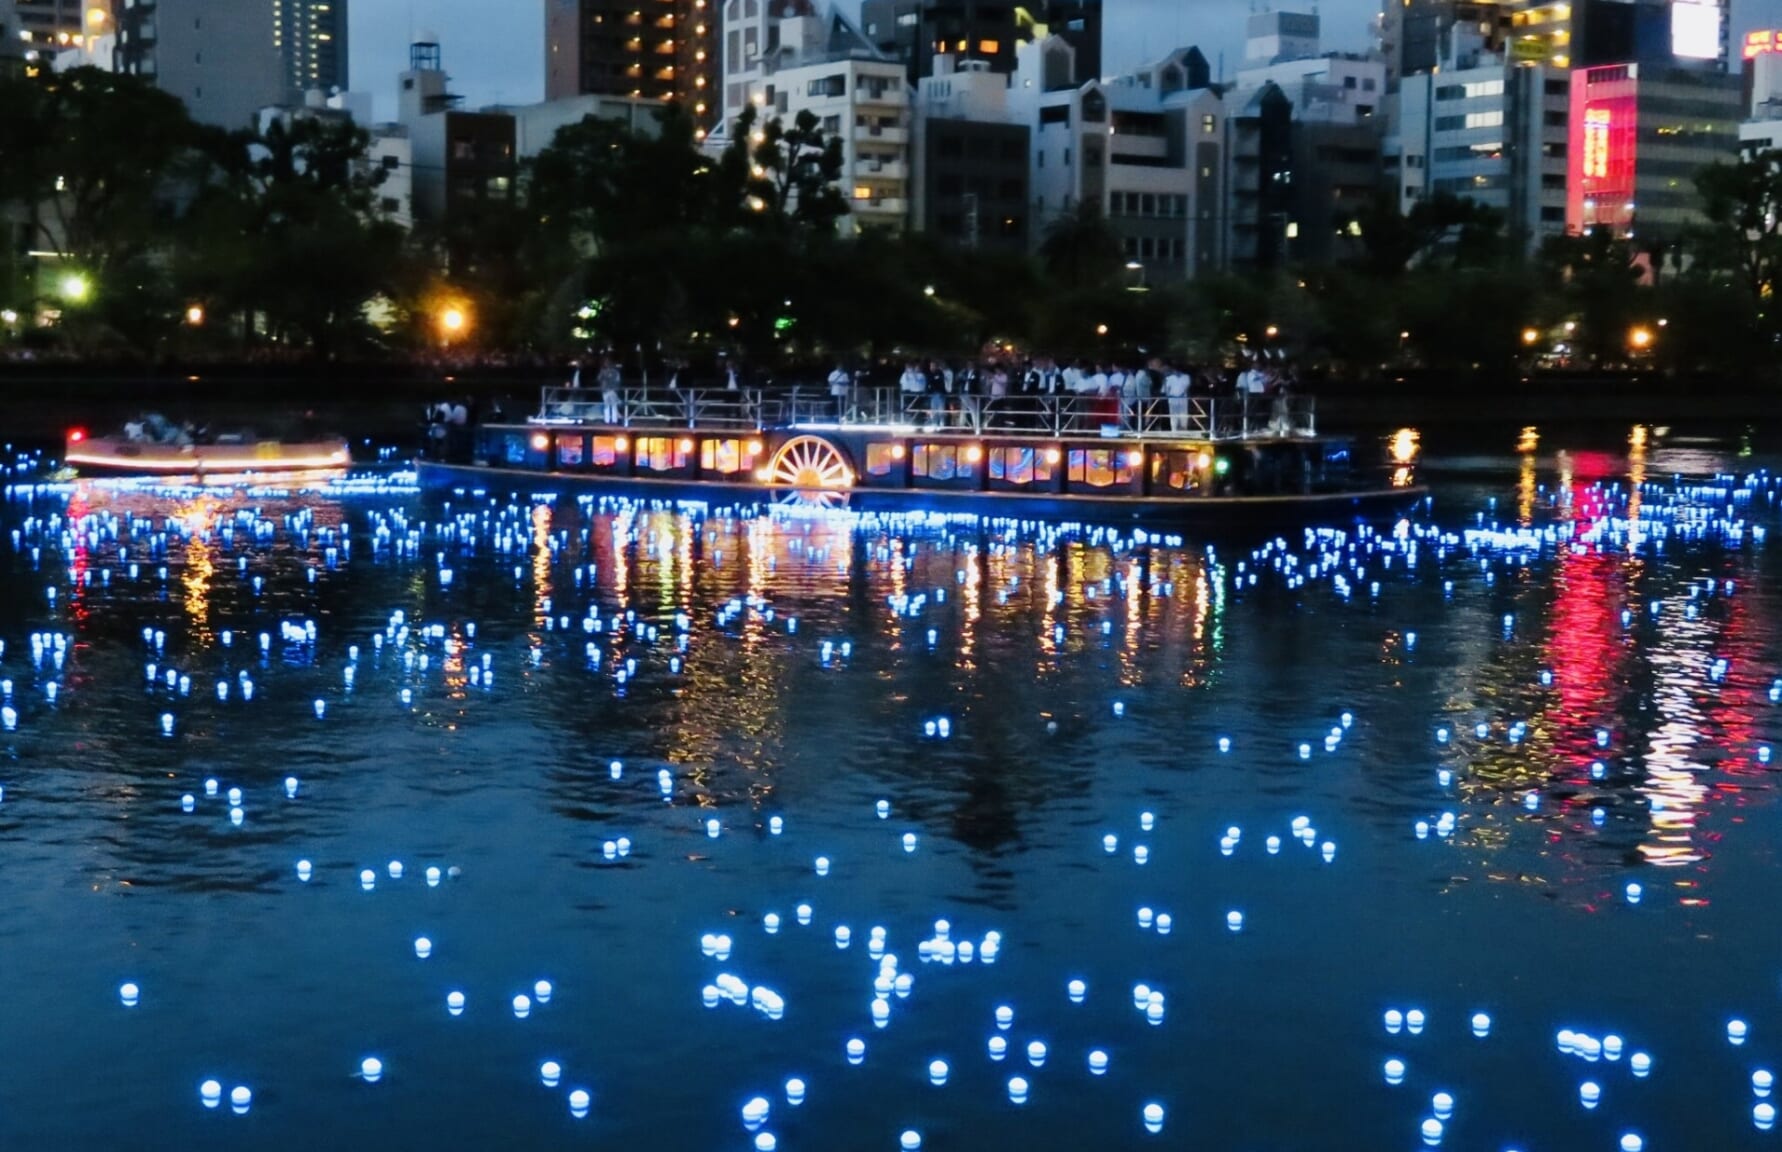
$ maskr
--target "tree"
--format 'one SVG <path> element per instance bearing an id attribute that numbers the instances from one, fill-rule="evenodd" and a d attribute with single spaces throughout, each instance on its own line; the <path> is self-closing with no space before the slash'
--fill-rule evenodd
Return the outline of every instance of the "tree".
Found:
<path id="1" fill-rule="evenodd" d="M 198 132 L 178 99 L 132 77 L 79 67 L 62 73 L 0 74 L 0 204 L 12 204 L 23 223 L 29 248 L 55 254 L 48 285 L 82 321 L 77 325 L 85 342 L 116 332 L 138 343 L 146 342 L 169 308 L 156 256 L 193 176 L 189 166 Z"/>
<path id="2" fill-rule="evenodd" d="M 1733 275 L 1761 314 L 1776 290 L 1778 277 L 1782 272 L 1782 151 L 1767 151 L 1733 164 L 1715 163 L 1696 172 L 1695 181 L 1707 223 L 1700 231 L 1697 246 L 1701 259 L 1714 269 Z"/>
<path id="3" fill-rule="evenodd" d="M 1398 278 L 1412 266 L 1436 261 L 1438 252 L 1446 250 L 1451 257 L 1448 263 L 1455 266 L 1477 266 L 1493 262 L 1503 252 L 1501 215 L 1487 206 L 1443 191 L 1415 202 L 1408 211 L 1400 212 L 1394 194 L 1384 193 L 1351 217 L 1350 223 L 1359 228 L 1362 248 L 1361 267 L 1371 275 L 1383 279 Z"/>
<path id="4" fill-rule="evenodd" d="M 187 217 L 186 241 L 175 263 L 182 286 L 198 298 L 213 302 L 211 311 L 241 314 L 247 334 L 262 326 L 277 339 L 302 341 L 324 356 L 365 335 L 362 312 L 368 299 L 395 286 L 404 257 L 401 230 L 374 215 L 375 192 L 385 173 L 365 161 L 369 135 L 348 121 L 309 116 L 273 119 L 263 130 L 208 134 L 203 148 L 214 168 Z"/>
<path id="5" fill-rule="evenodd" d="M 1624 358 L 1629 330 L 1639 317 L 1640 274 L 1633 247 L 1624 239 L 1616 238 L 1609 230 L 1598 228 L 1579 236 L 1550 237 L 1539 252 L 1538 267 L 1544 271 L 1565 312 L 1577 318 L 1572 340 L 1582 358 L 1600 363 L 1619 362 Z"/>
<path id="6" fill-rule="evenodd" d="M 823 132 L 819 119 L 810 110 L 800 110 L 789 128 L 779 116 L 759 126 L 758 110 L 751 104 L 737 120 L 727 170 L 736 174 L 741 156 L 749 160 L 745 194 L 747 206 L 770 226 L 792 226 L 817 235 L 833 235 L 836 222 L 850 210 L 837 184 L 844 170 L 842 138 Z"/>
<path id="7" fill-rule="evenodd" d="M 1105 286 L 1119 277 L 1125 262 L 1118 239 L 1103 218 L 1098 203 L 1082 199 L 1071 209 L 1047 224 L 1039 249 L 1039 257 L 1047 275 L 1064 287 L 1073 290 L 1083 290 Z"/>

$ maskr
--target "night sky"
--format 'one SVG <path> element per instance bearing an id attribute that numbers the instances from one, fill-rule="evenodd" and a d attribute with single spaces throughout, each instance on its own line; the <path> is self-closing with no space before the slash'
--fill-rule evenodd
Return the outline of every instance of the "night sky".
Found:
<path id="1" fill-rule="evenodd" d="M 407 45 L 418 33 L 431 31 L 441 38 L 446 68 L 471 107 L 494 102 L 520 103 L 542 99 L 543 0 L 509 0 L 495 5 L 488 0 L 355 0 L 351 11 L 352 87 L 374 94 L 380 119 L 394 116 L 394 78 L 406 65 Z M 1220 51 L 1225 54 L 1227 73 L 1234 70 L 1242 52 L 1244 18 L 1253 6 L 1251 0 L 1105 0 L 1108 13 L 1107 69 L 1117 71 L 1162 54 L 1158 49 L 1197 43 L 1216 66 Z M 1325 47 L 1355 51 L 1368 46 L 1370 20 L 1380 0 L 1323 0 L 1317 6 L 1324 19 Z M 1782 23 L 1782 0 L 1734 0 L 1735 30 Z"/>

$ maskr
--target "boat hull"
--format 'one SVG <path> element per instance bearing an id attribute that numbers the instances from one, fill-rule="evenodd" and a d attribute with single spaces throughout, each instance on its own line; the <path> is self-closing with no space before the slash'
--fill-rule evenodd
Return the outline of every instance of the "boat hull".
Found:
<path id="1" fill-rule="evenodd" d="M 523 496 L 553 492 L 604 494 L 637 498 L 733 505 L 791 504 L 875 512 L 975 515 L 1054 521 L 1241 528 L 1334 526 L 1388 522 L 1410 513 L 1427 495 L 1427 488 L 1411 486 L 1320 493 L 1163 498 L 1132 495 L 1057 494 L 979 490 L 861 488 L 811 493 L 757 483 L 599 475 L 423 461 L 417 465 L 419 484 L 427 489 L 501 491 Z"/>
<path id="2" fill-rule="evenodd" d="M 62 462 L 82 476 L 184 478 L 210 476 L 305 473 L 346 469 L 350 463 L 350 448 L 344 439 L 297 442 L 256 441 L 236 444 L 179 445 L 148 443 L 104 436 L 69 442 Z"/>

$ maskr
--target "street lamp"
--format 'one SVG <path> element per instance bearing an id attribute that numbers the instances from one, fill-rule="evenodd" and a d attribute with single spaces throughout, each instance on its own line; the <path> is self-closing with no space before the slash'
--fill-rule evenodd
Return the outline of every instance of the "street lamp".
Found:
<path id="1" fill-rule="evenodd" d="M 935 289 L 932 285 L 928 285 L 923 288 L 923 296 L 931 298 L 935 296 Z"/>
<path id="2" fill-rule="evenodd" d="M 1532 346 L 1537 343 L 1540 337 L 1540 332 L 1536 329 L 1531 327 L 1523 329 L 1522 336 L 1522 341 L 1524 345 Z"/>
<path id="3" fill-rule="evenodd" d="M 205 320 L 205 310 L 200 304 L 193 304 L 185 311 L 185 321 L 188 326 L 195 327 L 202 326 Z"/>
<path id="4" fill-rule="evenodd" d="M 1108 333 L 1109 329 L 1105 323 L 1101 323 L 1096 326 L 1096 335 L 1105 337 Z"/>
<path id="5" fill-rule="evenodd" d="M 444 307 L 439 315 L 438 322 L 442 334 L 449 340 L 460 336 L 468 326 L 468 318 L 463 308 L 455 305 Z"/>
<path id="6" fill-rule="evenodd" d="M 1637 351 L 1642 351 L 1650 347 L 1654 338 L 1651 330 L 1643 326 L 1635 326 L 1628 332 L 1628 342 L 1631 348 Z"/>
<path id="7" fill-rule="evenodd" d="M 71 272 L 64 275 L 59 282 L 58 291 L 65 301 L 72 304 L 83 303 L 90 297 L 91 285 L 87 277 L 77 272 Z"/>
<path id="8" fill-rule="evenodd" d="M 1270 324 L 1265 329 L 1265 336 L 1270 339 L 1277 337 L 1279 333 L 1279 329 L 1276 325 Z"/>

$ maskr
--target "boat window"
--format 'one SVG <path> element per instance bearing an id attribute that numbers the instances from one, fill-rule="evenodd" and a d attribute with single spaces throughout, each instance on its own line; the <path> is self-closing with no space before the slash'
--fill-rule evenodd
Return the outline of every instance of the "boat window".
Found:
<path id="1" fill-rule="evenodd" d="M 1193 491 L 1199 487 L 1198 478 L 1197 453 L 1184 451 L 1160 451 L 1154 451 L 1151 460 L 1151 475 L 1153 488 L 1183 491 Z"/>
<path id="2" fill-rule="evenodd" d="M 701 446 L 701 468 L 707 471 L 725 474 L 732 474 L 742 470 L 742 444 L 740 440 L 732 439 L 704 440 Z"/>
<path id="3" fill-rule="evenodd" d="M 971 474 L 969 465 L 961 469 L 956 445 L 922 444 L 916 446 L 913 465 L 914 475 L 939 480 L 950 480 L 958 476 L 967 476 Z"/>
<path id="4" fill-rule="evenodd" d="M 891 443 L 875 443 L 867 445 L 866 456 L 866 469 L 868 474 L 874 476 L 885 476 L 891 474 L 904 454 L 902 445 Z"/>
<path id="5" fill-rule="evenodd" d="M 1053 465 L 1047 453 L 1029 446 L 996 448 L 990 451 L 989 474 L 992 479 L 1005 481 L 1012 484 L 1027 484 L 1035 482 L 1049 482 L 1053 476 Z"/>
<path id="6" fill-rule="evenodd" d="M 1073 449 L 1069 451 L 1068 478 L 1071 483 L 1099 487 L 1130 484 L 1132 473 L 1127 455 L 1124 451 L 1111 449 Z"/>
<path id="7" fill-rule="evenodd" d="M 672 437 L 644 437 L 637 441 L 637 462 L 639 466 L 651 471 L 669 471 L 685 468 L 690 450 L 690 444 L 686 445 Z"/>
<path id="8" fill-rule="evenodd" d="M 584 458 L 584 442 L 581 436 L 559 436 L 557 443 L 557 452 L 559 464 L 563 466 L 579 466 Z"/>
<path id="9" fill-rule="evenodd" d="M 591 458 L 592 464 L 597 467 L 612 467 L 617 463 L 618 457 L 617 438 L 612 436 L 593 436 L 591 443 L 592 447 Z"/>
<path id="10" fill-rule="evenodd" d="M 523 433 L 509 433 L 505 438 L 505 459 L 508 464 L 525 464 L 528 449 L 527 442 L 527 436 Z"/>

